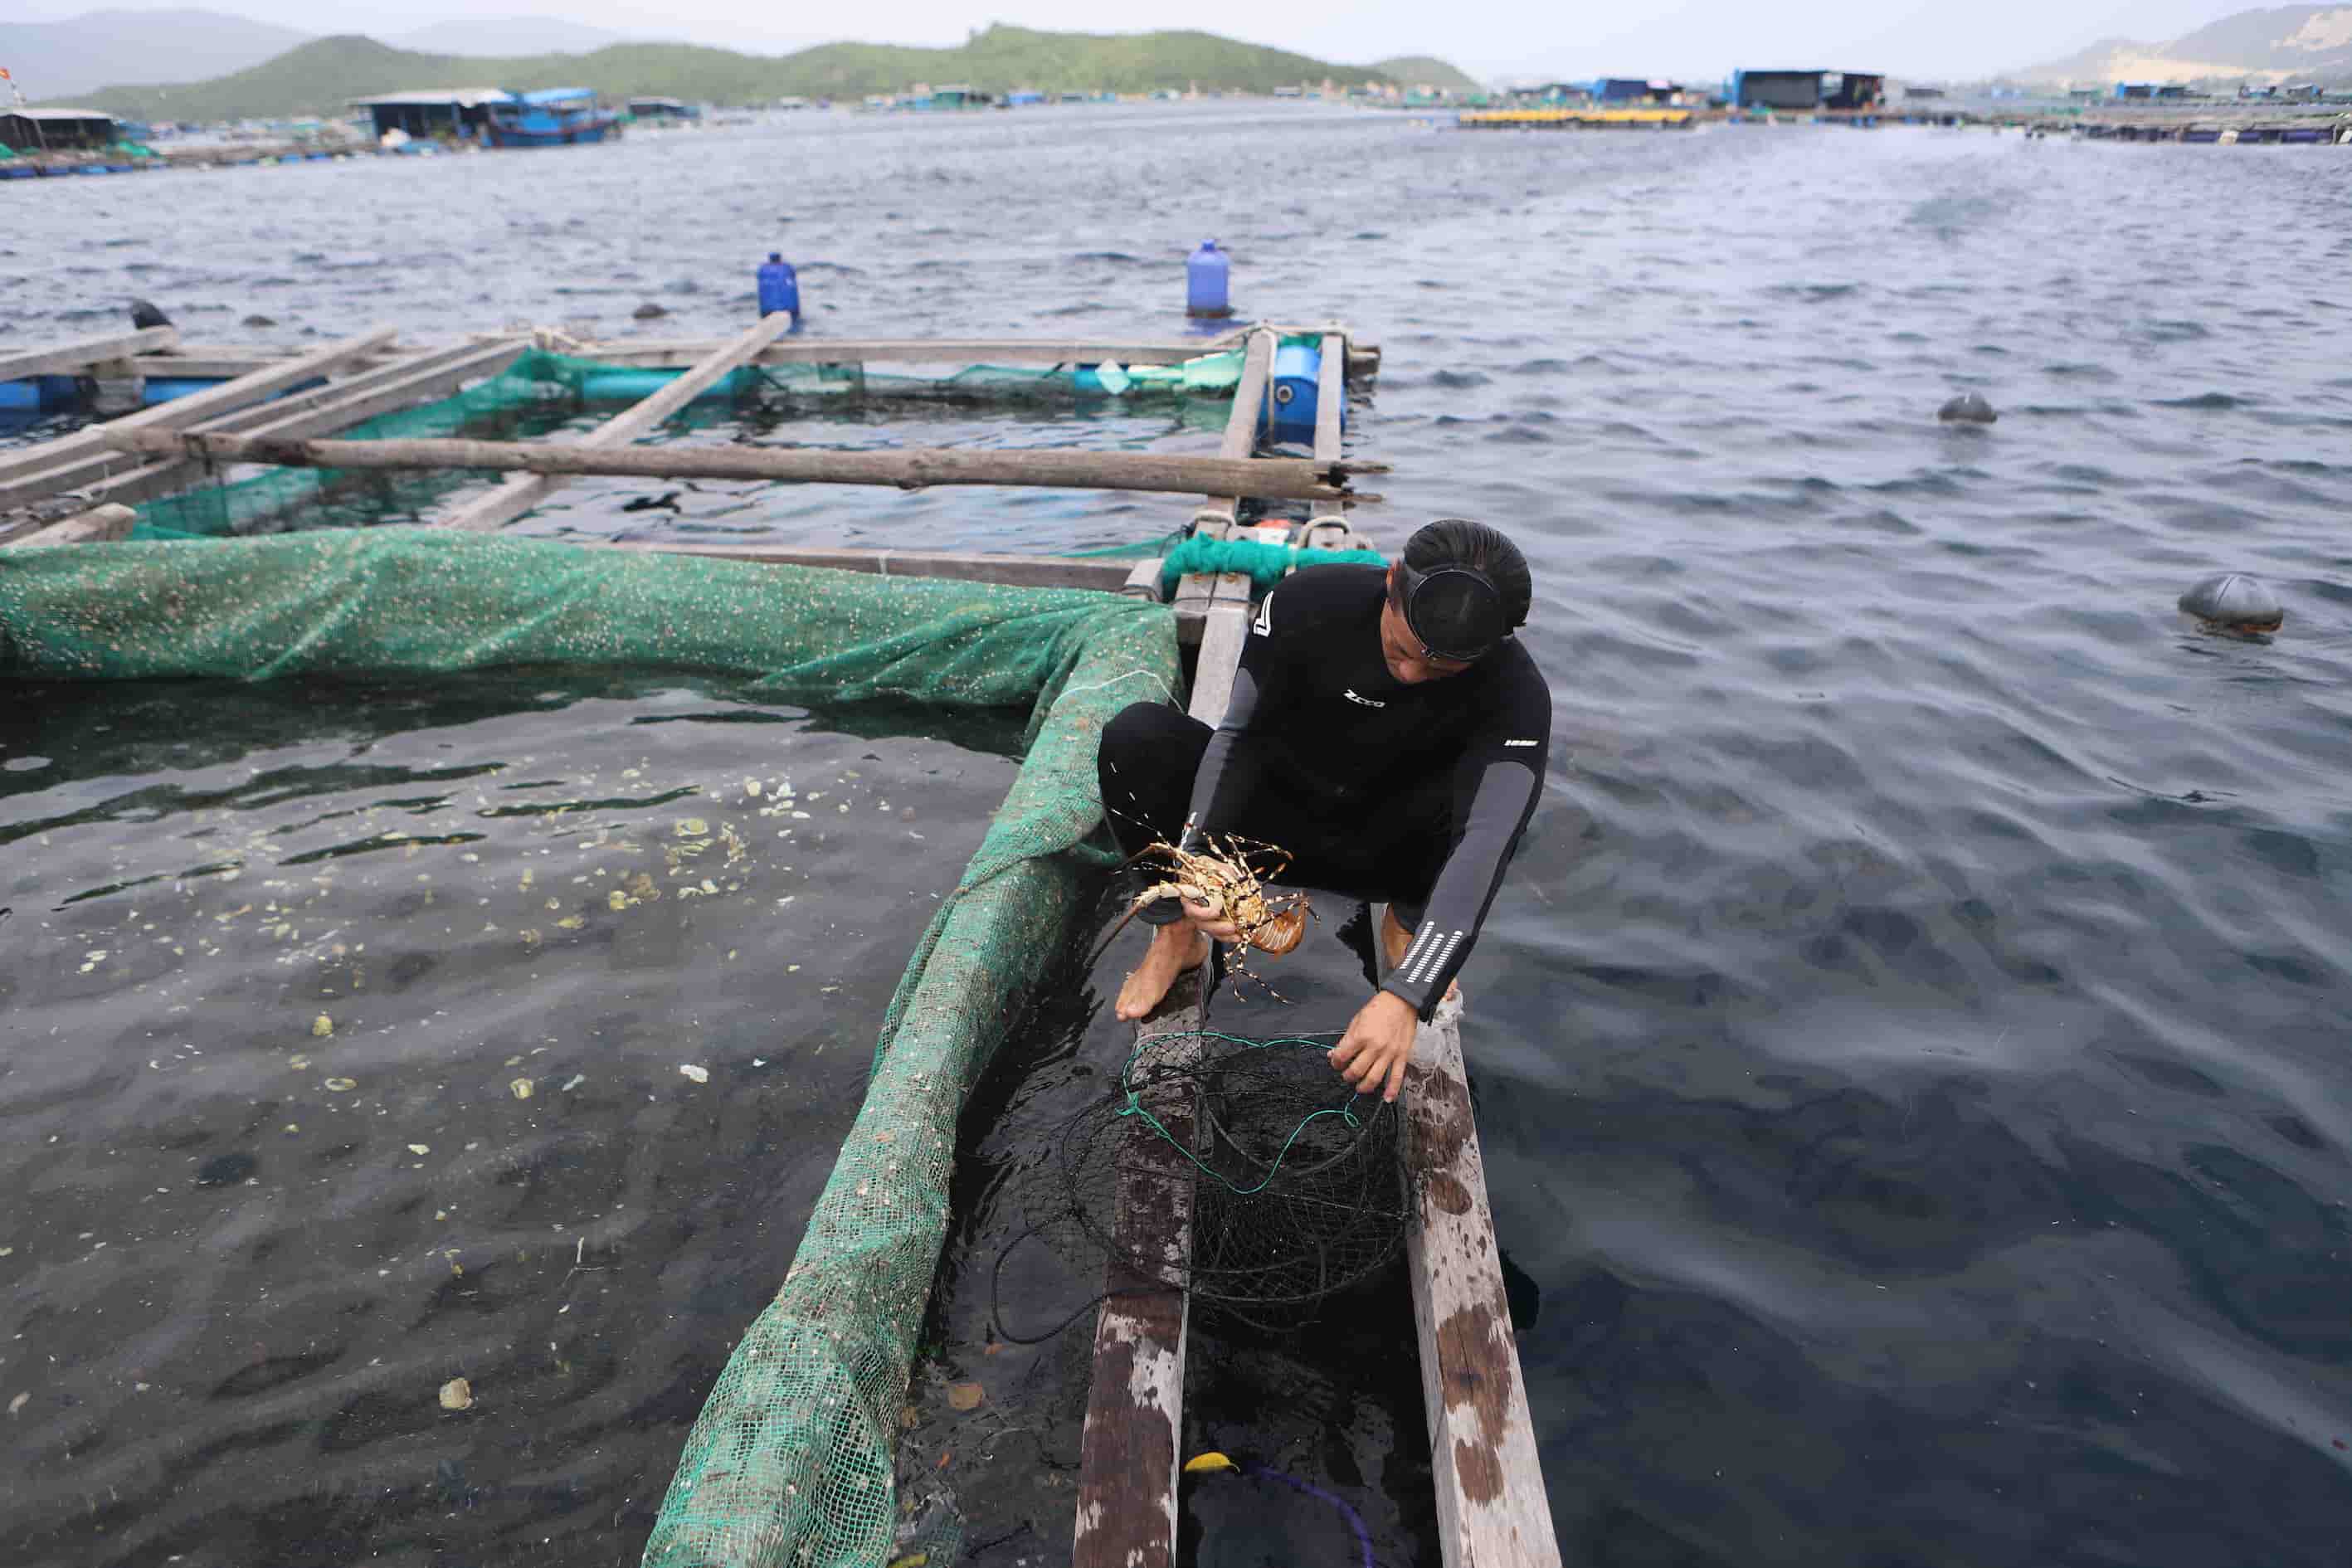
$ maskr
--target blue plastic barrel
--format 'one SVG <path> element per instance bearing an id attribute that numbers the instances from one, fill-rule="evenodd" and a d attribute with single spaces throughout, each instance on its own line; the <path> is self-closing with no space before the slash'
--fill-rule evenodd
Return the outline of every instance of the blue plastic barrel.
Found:
<path id="1" fill-rule="evenodd" d="M 28 416 L 58 412 L 78 408 L 83 401 L 81 382 L 72 375 L 44 375 L 0 383 L 0 412 Z"/>
<path id="2" fill-rule="evenodd" d="M 802 310 L 795 269 L 777 253 L 772 253 L 767 262 L 758 269 L 758 289 L 760 311 L 762 317 L 780 312 L 790 312 L 797 322 Z"/>
<path id="3" fill-rule="evenodd" d="M 142 400 L 145 405 L 152 405 L 212 389 L 224 384 L 218 379 L 148 377 L 143 383 Z"/>
<path id="4" fill-rule="evenodd" d="M 1188 315 L 1194 317 L 1221 318 L 1233 314 L 1229 303 L 1230 265 L 1228 256 L 1218 249 L 1216 241 L 1208 238 L 1190 257 L 1187 263 L 1187 291 Z"/>
<path id="5" fill-rule="evenodd" d="M 1321 358 L 1319 347 L 1301 344 L 1278 347 L 1274 357 L 1268 395 L 1261 417 L 1261 430 L 1270 440 L 1312 445 L 1317 420 Z M 1343 402 L 1339 413 L 1344 426 L 1347 413 Z"/>

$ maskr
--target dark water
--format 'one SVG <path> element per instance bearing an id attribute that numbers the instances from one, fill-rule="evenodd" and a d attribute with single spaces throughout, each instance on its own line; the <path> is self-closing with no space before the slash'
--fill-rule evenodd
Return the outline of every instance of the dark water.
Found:
<path id="1" fill-rule="evenodd" d="M 310 683 L 27 689 L 0 765 L 0 1002 L 8 1024 L 0 1087 L 7 1316 L 8 1460 L 0 1473 L 0 1557 L 12 1563 L 635 1563 L 688 1426 L 735 1339 L 774 1290 L 863 1091 L 877 1019 L 910 950 L 1011 778 L 1016 731 L 922 739 L 919 715 L 874 732 L 712 686 L 517 674 L 404 689 Z M 439 1391 L 462 1376 L 471 1408 L 445 1411 Z"/>
<path id="2" fill-rule="evenodd" d="M 1350 444 L 1397 466 L 1364 525 L 1393 545 L 1418 519 L 1459 510 L 1510 527 L 1538 568 L 1533 647 L 1559 710 L 1549 795 L 1471 968 L 1466 1033 L 1501 1242 L 1531 1287 L 1521 1342 L 1556 1521 L 1570 1560 L 1598 1563 L 2338 1563 L 2352 1530 L 2352 1079 L 2344 910 L 2352 887 L 2352 163 L 2321 149 L 2084 146 L 1958 132 L 1733 128 L 1688 138 L 1446 135 L 1374 115 L 1159 110 L 926 123 L 815 122 L 559 154 L 16 186 L 0 264 L 0 343 L 96 330 L 141 292 L 213 338 L 264 310 L 293 338 L 387 319 L 425 335 L 562 315 L 618 333 L 644 297 L 674 310 L 661 334 L 715 336 L 746 319 L 752 262 L 775 245 L 802 263 L 816 332 L 842 335 L 1177 331 L 1181 251 L 1212 233 L 1234 249 L 1246 311 L 1349 323 L 1388 354 Z M 1074 1344 L 984 1354 L 991 1201 L 982 1165 L 916 1402 L 927 1443 L 939 1384 L 973 1376 L 1040 1431 L 956 1444 L 935 1469 L 966 1500 L 986 1562 L 1063 1560 L 1069 1494 L 1053 1469 Z M 1417 1413 L 1354 1354 L 1268 1363 L 1244 1344 L 1196 1387 L 1194 1432 L 1352 1489 L 1393 1562 L 1419 1553 Z M 1176 499 L 803 490 L 650 518 L 590 489 L 530 529 L 689 529 L 1046 551 L 1152 537 L 1184 520 Z M 2252 644 L 2201 635 L 2171 608 L 2189 582 L 2230 566 L 2263 574 L 2288 607 L 2284 633 Z M 1214 445 L 1174 413 L 963 421 L 954 438 Z M 982 1093 L 1042 1117 L 1113 1038 L 1079 1010 L 1019 1042 L 1041 1076 Z M 1338 1027 L 1353 1000 L 1342 954 L 1318 934 L 1285 1027 Z M 54 1404 L 12 1424 L 20 1463 L 74 1464 Z M 37 1325 L 18 1305 L 2 1373 L 55 1391 Z M 42 1515 L 54 1561 L 139 1560 Z M 2002 410 L 1991 429 L 1941 428 L 1933 408 L 1967 389 Z M 119 1178 L 91 1157 L 41 1192 Z M 715 1366 L 731 1327 L 674 1352 Z M 1042 1272 L 1015 1304 L 1055 1317 Z M 586 1464 L 559 1426 L 548 1467 Z"/>

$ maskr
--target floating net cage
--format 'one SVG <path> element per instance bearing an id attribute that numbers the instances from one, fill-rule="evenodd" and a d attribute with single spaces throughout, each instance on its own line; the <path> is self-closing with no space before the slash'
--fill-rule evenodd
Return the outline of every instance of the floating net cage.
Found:
<path id="1" fill-rule="evenodd" d="M 501 668 L 617 668 L 736 676 L 764 694 L 836 710 L 866 701 L 1026 716 L 1023 765 L 970 863 L 946 889 L 880 1023 L 866 1097 L 804 1232 L 773 1300 L 742 1332 L 688 1438 L 644 1557 L 657 1568 L 869 1568 L 918 1552 L 942 1564 L 958 1553 L 952 1519 L 911 1548 L 903 1540 L 893 1451 L 922 1319 L 948 1226 L 957 1122 L 966 1098 L 1048 955 L 1068 938 L 1096 877 L 1115 865 L 1095 781 L 1100 728 L 1129 701 L 1171 698 L 1181 679 L 1172 611 L 1116 595 L 602 551 L 552 542 L 383 526 L 205 542 L 141 542 L 0 553 L 0 680 L 426 676 Z"/>
<path id="2" fill-rule="evenodd" d="M 1128 1058 L 1113 1090 L 1066 1119 L 1046 1138 L 1046 1156 L 1024 1176 L 1021 1201 L 1026 1223 L 1076 1268 L 1108 1273 L 1111 1290 L 1185 1289 L 1198 1307 L 1265 1330 L 1289 1331 L 1312 1321 L 1318 1304 L 1382 1270 L 1401 1247 L 1408 1212 L 1395 1105 L 1352 1093 L 1327 1059 L 1334 1036 L 1294 1036 L 1258 1040 L 1211 1031 L 1156 1035 Z M 1171 1246 L 1183 1213 L 1190 1209 L 1189 1242 Z"/>
<path id="3" fill-rule="evenodd" d="M 813 363 L 743 367 L 723 377 L 677 417 L 689 423 L 745 403 L 790 407 L 887 399 L 967 405 L 1072 404 L 1084 398 L 1229 397 L 1241 375 L 1243 353 L 1233 349 L 1170 366 L 1137 366 L 1121 371 L 1092 366 L 1035 367 L 968 365 L 930 374 Z M 289 525 L 352 527 L 410 520 L 452 487 L 497 476 L 458 469 L 421 474 L 295 468 L 228 483 L 209 483 L 140 506 L 134 540 L 206 538 L 281 531 Z M 525 438 L 547 433 L 593 406 L 623 407 L 658 392 L 680 374 L 531 350 L 496 376 L 437 401 L 377 417 L 336 433 L 333 439 Z"/>

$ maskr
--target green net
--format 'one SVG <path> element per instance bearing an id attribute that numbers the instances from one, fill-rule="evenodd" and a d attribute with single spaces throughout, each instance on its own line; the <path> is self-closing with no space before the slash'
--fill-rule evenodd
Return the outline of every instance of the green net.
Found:
<path id="1" fill-rule="evenodd" d="M 791 400 L 876 398 L 1001 403 L 1027 397 L 1063 402 L 1087 396 L 1228 396 L 1241 376 L 1241 351 L 1225 351 L 1169 366 L 1069 366 L 1043 368 L 968 365 L 934 375 L 874 372 L 855 364 L 796 363 L 740 368 L 718 381 L 696 401 L 697 409 L 722 401 L 771 395 Z M 445 470 L 433 473 L 289 468 L 231 483 L 209 483 L 141 506 L 132 538 L 142 541 L 206 538 L 278 531 L 298 518 L 304 528 L 367 526 L 421 520 L 424 510 L 457 487 L 500 477 L 485 472 Z M 444 399 L 376 417 L 336 433 L 336 439 L 357 440 L 457 437 L 510 440 L 543 435 L 595 406 L 632 405 L 658 391 L 682 372 L 622 365 L 533 349 L 499 374 Z"/>
<path id="2" fill-rule="evenodd" d="M 1370 550 L 1308 551 L 1297 546 L 1250 540 L 1221 540 L 1195 534 L 1173 545 L 1162 559 L 1161 581 L 1163 595 L 1187 574 L 1247 574 L 1256 593 L 1271 591 L 1293 567 L 1312 564 L 1386 564 L 1384 556 Z"/>
<path id="3" fill-rule="evenodd" d="M 1108 863 L 1093 765 L 1101 726 L 1129 701 L 1171 695 L 1180 677 L 1172 615 L 1162 606 L 1098 594 L 899 579 L 386 527 L 211 543 L 137 542 L 0 553 L 0 679 L 455 673 L 501 666 L 618 665 L 735 675 L 776 694 L 830 705 L 879 699 L 1028 710 L 1025 762 L 982 843 L 917 948 L 880 1026 L 868 1095 L 777 1296 L 740 1341 L 692 1430 L 645 1555 L 648 1565 L 878 1565 L 893 1559 L 898 1521 L 893 1442 L 929 1286 L 946 1232 L 955 1123 L 967 1093 L 1026 986 L 1064 942 L 1088 870 Z M 933 1563 L 953 1560 L 951 1520 L 923 1541 Z"/>

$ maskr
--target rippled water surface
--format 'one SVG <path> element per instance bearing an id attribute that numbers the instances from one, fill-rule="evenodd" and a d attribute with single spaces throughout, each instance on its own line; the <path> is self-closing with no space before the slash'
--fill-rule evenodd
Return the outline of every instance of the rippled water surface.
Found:
<path id="1" fill-rule="evenodd" d="M 153 297 L 191 337 L 297 341 L 385 321 L 426 338 L 519 321 L 710 338 L 750 310 L 752 264 L 772 247 L 802 263 L 813 331 L 835 336 L 1159 334 L 1181 331 L 1181 252 L 1212 233 L 1234 251 L 1244 312 L 1295 321 L 1339 319 L 1386 350 L 1377 387 L 1358 397 L 1350 447 L 1396 467 L 1361 525 L 1393 546 L 1417 520 L 1464 511 L 1528 544 L 1537 614 L 1526 636 L 1554 686 L 1551 784 L 1465 980 L 1466 1029 L 1498 1235 L 1521 1277 L 1521 1350 L 1563 1549 L 1572 1562 L 2335 1563 L 2352 1531 L 2352 159 L 2328 150 L 2075 144 L 1924 131 L 1729 128 L 1686 136 L 1488 137 L 1317 110 L 1003 114 L 959 122 L 801 121 L 609 149 L 16 185 L 0 231 L 0 345 L 93 331 Z M 206 1403 L 279 1359 L 318 1353 L 217 1296 L 258 1242 L 185 1261 L 190 1220 L 102 1233 L 76 1206 L 226 1206 L 173 1142 L 162 973 L 87 975 L 150 886 L 62 900 L 149 868 L 184 871 L 120 810 L 93 820 L 85 868 L 9 844 L 7 1513 L 26 1562 L 161 1562 L 160 1502 L 112 1513 L 132 1352 L 61 1359 L 44 1342 L 104 1274 L 150 1278 L 121 1307 L 124 1339 L 187 1345 L 152 1390 L 194 1408 L 173 1463 L 200 1486 L 236 1485 L 239 1445 L 308 1444 L 335 1471 L 348 1403 L 383 1379 L 404 1421 L 445 1352 L 347 1349 L 333 1393 Z M 581 486 L 532 529 L 1058 550 L 1153 538 L 1190 510 L 1177 498 L 835 490 L 680 497 L 677 511 L 624 513 L 645 486 Z M 469 1064 L 465 1112 L 433 1111 L 419 1056 L 391 1100 L 291 1109 L 299 1038 L 207 1046 L 261 1166 L 292 1194 L 329 1138 L 369 1117 L 363 1159 L 417 1205 L 381 1246 L 404 1269 L 439 1244 L 421 1174 L 397 1153 L 480 1138 L 481 1182 L 532 1163 L 500 1066 Z M 1411 1385 L 1351 1392 L 1352 1363 L 1310 1357 L 1255 1385 L 1298 1416 L 1251 1415 L 1245 1346 L 1200 1391 L 1194 1436 L 1236 1442 L 1253 1421 L 1270 1458 L 1352 1490 L 1386 1556 L 1425 1549 Z M 940 1439 L 985 1561 L 1052 1563 L 1067 1552 L 1054 1432 Z M 983 1357 L 988 1220 L 975 1215 L 919 1384 L 971 1377 L 1050 1415 L 1079 1334 L 1036 1352 Z M 659 1350 L 612 1344 L 612 1375 L 682 1412 L 781 1268 L 771 1237 Z M 924 439 L 1212 448 L 1215 421 L 1147 407 L 925 415 Z M 2223 568 L 2263 576 L 2287 606 L 2266 642 L 2200 633 L 2173 601 Z M 12 822 L 86 812 L 172 760 L 5 774 Z M 530 1463 L 468 1459 L 501 1485 L 550 1485 L 592 1463 L 581 1427 L 535 1426 Z M 1355 995 L 1318 935 L 1286 1024 L 1337 1027 Z M 1024 1042 L 1023 1063 L 1091 1060 L 1116 1047 L 1081 1003 Z M 571 1266 L 540 1220 L 585 1226 L 619 1196 L 518 1218 L 514 1273 Z M 691 1163 L 658 1210 L 673 1228 L 750 1194 Z M 683 773 L 740 777 L 736 731 L 679 725 Z M 734 1114 L 845 1120 L 855 1075 Z M 691 1104 L 664 1043 L 609 1093 Z M 859 1036 L 920 921 L 843 994 Z M 585 1024 L 606 980 L 575 972 L 524 994 Z M 763 438 L 873 442 L 904 435 L 887 422 L 830 418 Z M 646 983 L 672 988 L 723 939 L 679 931 Z M 548 1336 L 519 1309 L 484 1320 L 519 1369 Z M 1946 396 L 1979 390 L 2002 412 L 1990 428 L 1939 426 Z M 794 1153 L 762 1192 L 814 1184 L 823 1158 Z M 77 1129 L 134 1130 L 123 1142 L 46 1146 Z M 338 1537 L 321 1555 L 355 1559 L 391 1537 Z M 590 748 L 577 703 L 548 744 Z M 993 1082 L 980 1103 L 1021 1112 L 1025 1089 Z M 892 887 L 938 886 L 959 850 Z M 653 299 L 674 313 L 640 328 L 630 312 Z"/>

